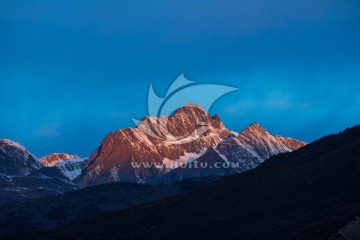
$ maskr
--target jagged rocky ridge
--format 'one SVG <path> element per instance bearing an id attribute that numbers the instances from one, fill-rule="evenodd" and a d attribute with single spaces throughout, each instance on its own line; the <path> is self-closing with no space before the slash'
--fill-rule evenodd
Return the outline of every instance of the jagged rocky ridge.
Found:
<path id="1" fill-rule="evenodd" d="M 75 181 L 82 186 L 94 185 L 109 182 L 125 181 L 132 182 L 145 182 L 156 181 L 176 166 L 180 166 L 200 157 L 201 161 L 206 161 L 210 154 L 213 161 L 225 161 L 240 162 L 241 168 L 223 171 L 210 171 L 204 174 L 188 174 L 188 177 L 208 175 L 225 175 L 236 172 L 252 169 L 271 156 L 279 153 L 291 151 L 305 145 L 305 143 L 292 139 L 278 136 L 272 136 L 257 124 L 253 124 L 242 132 L 236 138 L 223 124 L 218 115 L 212 116 L 196 105 L 187 105 L 174 112 L 173 116 L 157 118 L 145 116 L 137 127 L 118 130 L 107 135 L 90 157 L 81 174 Z M 177 141 L 169 143 L 168 136 L 174 137 L 189 136 L 191 141 Z M 156 138 L 152 133 L 160 132 L 156 127 L 163 128 L 165 122 L 168 131 L 161 131 L 167 133 Z M 208 128 L 202 135 L 203 125 Z M 142 163 L 148 163 L 150 167 L 143 167 Z M 207 148 L 213 148 L 215 152 L 209 152 Z M 140 166 L 134 168 L 134 162 Z M 215 154 L 218 160 L 213 160 Z M 183 171 L 176 169 L 172 171 Z"/>
<path id="2" fill-rule="evenodd" d="M 236 136 L 233 134 L 229 135 L 216 146 L 208 148 L 205 154 L 193 161 L 179 168 L 173 170 L 159 178 L 156 182 L 163 182 L 176 181 L 188 178 L 196 177 L 215 176 L 223 176 L 239 172 L 250 170 L 256 167 L 270 157 L 281 153 L 290 152 L 299 148 L 305 145 L 305 143 L 300 141 L 289 138 L 284 138 L 280 136 L 273 136 L 270 134 L 257 123 L 254 123 L 241 132 Z"/>
<path id="3" fill-rule="evenodd" d="M 7 155 L 3 157 L 2 164 L 1 172 L 6 175 L 19 174 L 26 175 L 35 179 L 52 179 L 73 186 L 78 185 L 82 187 L 110 182 L 135 182 L 140 183 L 177 181 L 185 178 L 211 176 L 221 176 L 252 169 L 271 156 L 280 153 L 292 151 L 306 144 L 290 138 L 269 135 L 259 124 L 253 124 L 237 135 L 224 126 L 218 115 L 212 116 L 197 105 L 187 105 L 177 110 L 171 117 L 164 116 L 159 118 L 151 117 L 144 117 L 137 127 L 118 130 L 107 135 L 88 160 L 64 153 L 49 154 L 39 160 L 20 145 L 7 140 L 7 147 L 3 146 L 0 150 L 4 155 L 7 151 Z M 234 163 L 238 165 L 225 168 L 214 168 L 214 164 Z M 207 168 L 192 168 L 197 163 L 207 164 Z M 9 185 L 9 178 L 3 177 L 3 185 Z M 13 153 L 9 154 L 9 149 L 13 149 Z M 62 192 L 58 186 L 56 192 Z M 137 168 L 133 163 L 140 164 Z M 8 167 L 13 163 L 15 167 Z M 160 134 L 158 136 L 150 133 Z"/>
<path id="4" fill-rule="evenodd" d="M 186 136 L 195 132 L 199 127 L 199 123 L 206 123 L 210 129 L 207 132 L 188 143 L 176 144 L 167 144 L 164 140 L 148 135 L 138 127 L 119 130 L 109 133 L 90 157 L 82 173 L 77 179 L 81 186 L 85 186 L 117 181 L 142 182 L 149 181 L 157 178 L 166 172 L 166 164 L 176 161 L 186 163 L 187 159 L 181 158 L 183 156 L 197 155 L 209 146 L 214 146 L 224 138 L 231 133 L 221 122 L 217 115 L 213 117 L 197 107 L 187 106 L 177 110 L 173 115 L 168 118 L 168 130 L 170 135 L 177 136 Z M 132 162 L 140 163 L 145 162 L 156 164 L 165 164 L 161 167 L 141 168 L 133 168 Z M 153 121 L 158 122 L 163 120 L 163 118 L 146 117 L 141 121 L 150 125 Z"/>

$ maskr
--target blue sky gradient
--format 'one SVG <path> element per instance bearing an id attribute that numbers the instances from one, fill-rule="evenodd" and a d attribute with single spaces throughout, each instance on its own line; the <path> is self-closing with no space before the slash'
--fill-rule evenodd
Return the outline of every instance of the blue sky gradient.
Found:
<path id="1" fill-rule="evenodd" d="M 175 1 L 171 0 L 75 1 L 66 0 L 58 1 L 5 0 L 0 2 L 0 137 L 18 141 L 39 157 L 52 152 L 66 152 L 88 157 L 106 134 L 117 129 L 133 126 L 132 117 L 139 118 L 147 114 L 147 96 L 149 85 L 153 84 L 158 95 L 165 95 L 167 89 L 175 78 L 183 72 L 188 79 L 201 83 L 225 84 L 240 89 L 218 100 L 209 111 L 213 114 L 218 113 L 227 127 L 235 131 L 240 131 L 252 122 L 258 122 L 271 133 L 294 137 L 309 142 L 329 133 L 334 133 L 359 123 L 360 107 L 360 1 L 352 0 L 277 0 L 271 1 L 249 0 L 223 0 Z"/>

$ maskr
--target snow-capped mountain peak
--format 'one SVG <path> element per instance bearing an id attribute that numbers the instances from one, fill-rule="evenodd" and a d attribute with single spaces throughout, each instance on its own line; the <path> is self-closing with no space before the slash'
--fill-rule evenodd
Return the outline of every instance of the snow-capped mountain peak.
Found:
<path id="1" fill-rule="evenodd" d="M 261 160 L 261 162 L 274 155 L 285 152 L 289 152 L 297 149 L 305 145 L 305 143 L 294 139 L 290 139 L 286 140 L 285 138 L 277 136 L 273 136 L 257 123 L 253 123 L 239 134 L 237 138 L 241 144 L 249 146 L 253 146 L 253 148 Z"/>
<path id="2" fill-rule="evenodd" d="M 0 174 L 11 175 L 26 175 L 44 166 L 40 161 L 39 161 L 37 157 L 30 153 L 25 147 L 18 143 L 7 139 L 0 139 Z"/>
<path id="3" fill-rule="evenodd" d="M 137 127 L 118 130 L 108 134 L 98 147 L 90 157 L 81 175 L 76 179 L 82 185 L 91 185 L 108 182 L 117 181 L 121 181 L 140 182 L 149 181 L 158 177 L 168 171 L 167 167 L 180 162 L 187 162 L 182 158 L 185 156 L 193 157 L 198 156 L 208 147 L 216 146 L 222 139 L 231 134 L 230 130 L 226 129 L 220 120 L 219 115 L 212 116 L 197 106 L 191 105 L 187 105 L 176 110 L 172 116 L 164 116 L 157 118 L 152 116 L 143 118 Z M 151 168 L 132 168 L 132 162 L 140 163 L 163 164 L 160 168 L 155 167 Z M 155 137 L 147 132 L 155 133 L 159 133 L 159 129 L 154 128 L 154 123 L 159 125 L 166 119 L 166 131 L 161 130 L 160 137 Z M 166 141 L 168 136 L 176 137 L 180 137 L 184 136 L 192 141 L 178 141 L 170 144 Z M 207 126 L 207 131 L 197 135 L 199 124 Z"/>
<path id="4" fill-rule="evenodd" d="M 176 110 L 171 116 L 164 116 L 157 118 L 153 116 L 143 118 L 137 127 L 118 130 L 107 135 L 90 157 L 81 174 L 75 181 L 84 186 L 116 181 L 146 182 L 155 180 L 172 170 L 174 165 L 186 164 L 197 160 L 193 158 L 201 158 L 204 162 L 208 153 L 205 149 L 212 148 L 222 158 L 227 158 L 231 161 L 240 161 L 244 164 L 236 170 L 241 171 L 253 168 L 271 156 L 283 152 L 292 151 L 302 145 L 294 140 L 295 147 L 289 146 L 292 140 L 277 138 L 271 135 L 257 123 L 252 124 L 241 132 L 237 134 L 226 128 L 217 114 L 212 116 L 196 105 L 186 105 Z M 185 136 L 192 141 L 179 141 L 168 144 L 167 137 Z M 153 167 L 133 167 L 133 163 L 149 164 Z M 197 130 L 199 125 L 207 127 L 205 132 L 198 134 Z M 152 135 L 152 133 L 159 133 L 160 137 Z M 165 121 L 167 125 L 161 125 Z"/>
<path id="5" fill-rule="evenodd" d="M 88 158 L 83 158 L 76 156 L 78 155 L 73 155 L 65 153 L 54 153 L 43 157 L 39 159 L 45 166 L 47 168 L 57 168 L 63 176 L 67 178 L 71 181 L 76 178 L 80 174 L 83 167 L 84 167 L 85 163 Z"/>
<path id="6" fill-rule="evenodd" d="M 250 125 L 238 134 L 241 135 L 246 135 L 248 134 L 262 136 L 266 137 L 270 136 L 269 132 L 266 131 L 259 123 L 255 122 Z"/>
<path id="7" fill-rule="evenodd" d="M 219 176 L 250 170 L 256 167 L 270 157 L 277 154 L 295 150 L 305 145 L 306 143 L 290 138 L 285 138 L 278 136 L 273 136 L 257 123 L 253 123 L 242 131 L 237 135 L 232 133 L 226 137 L 214 147 L 210 148 L 211 151 L 207 151 L 204 155 L 180 168 L 172 170 L 161 177 L 157 182 L 163 182 L 174 181 L 192 177 Z M 204 168 L 194 168 L 194 165 L 202 163 L 208 166 Z M 223 165 L 223 163 L 229 164 L 233 164 L 233 167 L 218 167 Z"/>

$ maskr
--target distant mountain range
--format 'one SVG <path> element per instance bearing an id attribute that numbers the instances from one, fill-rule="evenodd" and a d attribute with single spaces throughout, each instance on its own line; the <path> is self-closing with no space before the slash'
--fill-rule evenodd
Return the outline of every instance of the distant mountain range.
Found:
<path id="1" fill-rule="evenodd" d="M 254 168 L 270 157 L 277 154 L 292 151 L 302 147 L 307 144 L 294 139 L 271 135 L 256 122 L 238 134 L 231 131 L 224 126 L 218 115 L 212 116 L 197 105 L 189 104 L 177 110 L 172 116 L 166 117 L 167 121 L 168 135 L 175 136 L 189 136 L 196 132 L 196 136 L 187 142 L 174 142 L 168 143 L 165 136 L 157 138 L 145 132 L 152 129 L 153 124 L 164 121 L 164 117 L 144 117 L 137 127 L 117 130 L 108 134 L 88 159 L 65 153 L 54 153 L 38 159 L 21 145 L 12 141 L 4 139 L 0 140 L 0 191 L 4 192 L 0 198 L 0 203 L 29 198 L 45 196 L 50 194 L 61 193 L 83 187 L 113 182 L 162 183 L 182 180 L 188 178 L 212 176 L 222 176 L 249 170 Z M 200 123 L 208 129 L 200 135 L 198 130 Z M 193 167 L 198 164 L 204 166 L 200 168 Z M 150 164 L 148 168 L 140 164 Z M 133 163 L 141 165 L 135 168 Z M 143 125 L 149 126 L 145 131 Z M 224 166 L 227 164 L 234 164 L 234 166 Z M 30 185 L 24 182 L 33 182 Z M 37 189 L 42 189 L 41 194 Z"/>
<path id="2" fill-rule="evenodd" d="M 204 134 L 197 136 L 191 142 L 169 144 L 165 135 L 162 140 L 146 133 L 141 127 L 122 129 L 108 134 L 90 157 L 81 174 L 75 181 L 82 186 L 96 185 L 102 183 L 124 181 L 141 183 L 155 181 L 159 181 L 177 180 L 192 177 L 215 175 L 225 175 L 254 168 L 271 156 L 276 154 L 295 150 L 307 144 L 294 139 L 271 135 L 258 124 L 253 124 L 239 134 L 235 134 L 224 126 L 218 115 L 212 116 L 197 105 L 189 104 L 177 110 L 167 120 L 168 135 L 175 136 L 188 136 L 195 132 L 200 123 L 205 124 L 209 128 Z M 171 171 L 174 165 L 178 166 L 186 164 L 190 166 L 195 159 L 205 163 L 209 158 L 209 167 L 192 171 L 185 168 Z M 240 163 L 239 167 L 228 169 L 222 169 L 216 170 L 210 169 L 215 162 L 225 162 Z M 154 124 L 163 121 L 162 118 L 144 117 L 141 124 L 145 124 L 151 128 Z M 133 163 L 140 164 L 150 164 L 150 169 L 143 166 L 133 168 Z"/>

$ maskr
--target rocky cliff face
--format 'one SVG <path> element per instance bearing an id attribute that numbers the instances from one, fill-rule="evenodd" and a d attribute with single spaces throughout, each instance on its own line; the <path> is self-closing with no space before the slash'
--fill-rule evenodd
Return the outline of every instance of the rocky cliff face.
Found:
<path id="1" fill-rule="evenodd" d="M 252 169 L 271 156 L 279 153 L 291 151 L 306 144 L 299 141 L 271 135 L 257 124 L 253 124 L 240 133 L 237 137 L 229 130 L 225 128 L 218 115 L 212 116 L 196 105 L 186 105 L 175 112 L 172 116 L 159 118 L 151 117 L 146 117 L 134 128 L 123 129 L 108 134 L 90 157 L 81 174 L 75 181 L 83 186 L 94 185 L 109 182 L 125 181 L 134 182 L 147 182 L 156 180 L 173 169 L 181 165 L 187 164 L 200 157 L 202 162 L 206 162 L 207 158 L 214 160 L 215 158 L 222 162 L 230 162 L 239 163 L 239 166 L 231 170 L 203 170 L 193 176 L 204 176 L 211 175 L 217 172 L 221 175 Z M 186 173 L 190 178 L 193 174 Z"/>
<path id="2" fill-rule="evenodd" d="M 200 178 L 212 176 L 216 177 L 229 175 L 237 172 L 236 168 L 228 167 L 222 167 L 229 162 L 217 151 L 215 147 L 211 147 L 206 150 L 205 154 L 199 157 L 199 158 L 169 172 L 163 175 L 159 178 L 154 181 L 154 183 L 164 183 L 175 182 L 180 181 L 184 179 L 196 178 Z"/>
<path id="3" fill-rule="evenodd" d="M 217 114 L 213 117 L 197 106 L 188 105 L 179 109 L 170 117 L 144 117 L 137 127 L 119 130 L 115 132 L 109 133 L 90 157 L 82 173 L 76 180 L 83 186 L 109 182 L 120 181 L 141 182 L 150 181 L 160 176 L 173 167 L 173 165 L 180 165 L 187 162 L 189 156 L 196 157 L 205 149 L 210 146 L 216 146 L 220 141 L 231 133 L 221 122 Z M 141 166 L 137 168 L 133 167 L 132 163 L 145 163 L 154 164 L 149 168 Z"/>
<path id="4" fill-rule="evenodd" d="M 239 145 L 248 150 L 252 150 L 252 155 L 256 156 L 261 162 L 267 159 L 271 156 L 281 153 L 288 152 L 295 150 L 307 144 L 305 143 L 294 139 L 288 138 L 284 138 L 280 136 L 273 136 L 269 133 L 257 123 L 254 123 L 238 134 L 237 141 Z"/>
<path id="5" fill-rule="evenodd" d="M 212 176 L 221 176 L 244 171 L 250 170 L 256 167 L 264 161 L 274 155 L 281 153 L 290 152 L 304 146 L 306 143 L 294 139 L 277 136 L 273 136 L 270 134 L 258 124 L 254 123 L 241 132 L 236 137 L 233 133 L 224 139 L 216 146 L 208 149 L 204 155 L 190 163 L 173 170 L 159 178 L 156 182 L 163 182 L 178 181 L 186 178 Z"/>

